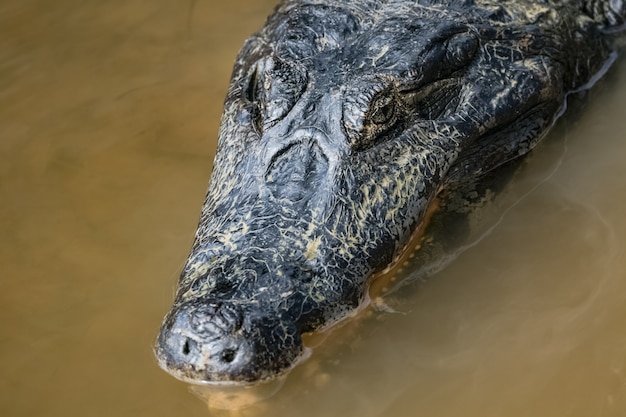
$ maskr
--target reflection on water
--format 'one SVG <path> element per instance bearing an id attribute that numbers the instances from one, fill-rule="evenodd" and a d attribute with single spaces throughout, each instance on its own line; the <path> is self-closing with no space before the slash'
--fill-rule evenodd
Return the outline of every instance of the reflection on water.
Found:
<path id="1" fill-rule="evenodd" d="M 553 135 L 526 161 L 495 203 L 476 214 L 473 244 L 440 272 L 392 291 L 357 317 L 329 332 L 308 361 L 294 369 L 278 393 L 238 411 L 211 409 L 193 397 L 186 386 L 158 369 L 150 349 L 164 312 L 169 308 L 176 274 L 189 250 L 209 174 L 220 111 L 234 55 L 245 37 L 261 24 L 275 1 L 235 0 L 218 4 L 207 1 L 171 2 L 134 0 L 98 2 L 63 0 L 55 2 L 0 0 L 0 367 L 0 415 L 7 416 L 204 416 L 208 415 L 337 416 L 626 416 L 626 217 L 626 119 L 626 62 L 623 58 L 591 95 L 581 116 L 561 123 Z M 238 393 L 239 402 L 258 398 Z"/>
<path id="2" fill-rule="evenodd" d="M 252 405 L 268 399 L 277 393 L 283 385 L 286 378 L 283 377 L 272 381 L 249 386 L 243 385 L 213 385 L 209 384 L 201 385 L 191 385 L 190 390 L 206 403 L 209 409 L 232 410 L 238 410 Z"/>

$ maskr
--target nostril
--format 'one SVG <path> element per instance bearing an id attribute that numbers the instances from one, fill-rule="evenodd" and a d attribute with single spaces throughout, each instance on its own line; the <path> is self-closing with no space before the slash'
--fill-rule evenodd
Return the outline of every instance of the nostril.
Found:
<path id="1" fill-rule="evenodd" d="M 184 343 L 182 347 L 182 354 L 186 356 L 190 354 L 194 348 L 196 344 L 196 342 L 187 338 L 186 338 Z"/>
<path id="2" fill-rule="evenodd" d="M 236 355 L 236 351 L 233 349 L 224 349 L 226 350 L 222 351 L 221 356 L 222 361 L 228 363 L 232 363 L 234 360 Z"/>

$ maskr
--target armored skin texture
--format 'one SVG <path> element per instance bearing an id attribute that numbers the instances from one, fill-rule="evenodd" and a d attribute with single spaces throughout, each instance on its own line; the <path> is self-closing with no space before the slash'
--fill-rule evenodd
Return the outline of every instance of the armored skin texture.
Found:
<path id="1" fill-rule="evenodd" d="M 477 178 L 532 149 L 566 107 L 566 94 L 587 88 L 612 58 L 611 40 L 624 20 L 624 0 L 391 0 L 283 1 L 261 30 L 246 41 L 236 61 L 224 107 L 214 168 L 193 247 L 181 275 L 173 307 L 166 315 L 154 350 L 161 366 L 179 379 L 200 383 L 254 383 L 286 374 L 303 356 L 302 334 L 322 329 L 352 314 L 365 298 L 370 277 L 390 265 L 420 226 L 430 203 L 444 186 Z"/>

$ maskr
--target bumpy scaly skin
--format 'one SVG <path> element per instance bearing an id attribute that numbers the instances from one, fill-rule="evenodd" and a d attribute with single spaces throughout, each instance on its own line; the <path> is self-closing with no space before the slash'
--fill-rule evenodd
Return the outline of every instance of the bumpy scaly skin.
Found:
<path id="1" fill-rule="evenodd" d="M 510 0 L 429 0 L 407 1 L 357 0 L 331 1 L 283 1 L 261 31 L 247 40 L 237 59 L 224 109 L 213 173 L 192 252 L 182 272 L 174 304 L 164 321 L 155 350 L 161 366 L 178 378 L 196 382 L 247 383 L 273 378 L 288 371 L 303 354 L 301 334 L 319 329 L 351 314 L 362 301 L 369 277 L 389 265 L 407 244 L 437 192 L 447 183 L 474 178 L 532 149 L 561 111 L 567 93 L 582 87 L 602 68 L 610 52 L 604 30 L 624 23 L 624 3 L 620 0 Z"/>

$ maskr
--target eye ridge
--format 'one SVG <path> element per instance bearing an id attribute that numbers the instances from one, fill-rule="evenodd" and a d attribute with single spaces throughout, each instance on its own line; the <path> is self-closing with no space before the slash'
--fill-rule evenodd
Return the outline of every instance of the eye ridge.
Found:
<path id="1" fill-rule="evenodd" d="M 249 72 L 242 87 L 242 97 L 253 106 L 252 112 L 255 126 L 259 132 L 266 130 L 284 118 L 289 112 L 305 91 L 309 79 L 305 69 L 295 63 L 283 60 L 278 56 L 259 60 Z"/>
<path id="2" fill-rule="evenodd" d="M 444 116 L 458 105 L 459 92 L 461 91 L 461 85 L 455 77 L 440 79 L 417 88 L 404 90 L 399 93 L 404 106 L 409 109 L 412 109 L 411 113 L 418 119 L 434 120 Z"/>
<path id="3" fill-rule="evenodd" d="M 472 61 L 478 50 L 479 46 L 478 38 L 472 32 L 462 32 L 450 37 L 445 43 L 445 60 L 451 68 L 458 69 L 468 64 Z"/>

